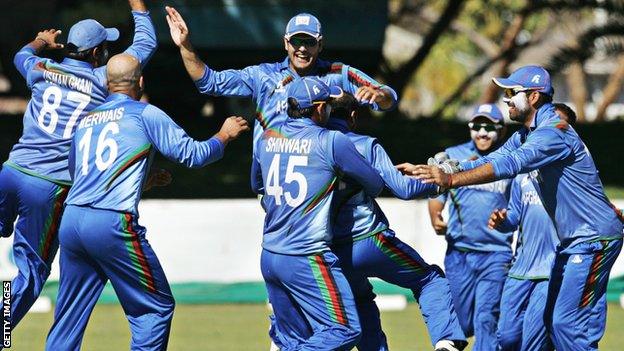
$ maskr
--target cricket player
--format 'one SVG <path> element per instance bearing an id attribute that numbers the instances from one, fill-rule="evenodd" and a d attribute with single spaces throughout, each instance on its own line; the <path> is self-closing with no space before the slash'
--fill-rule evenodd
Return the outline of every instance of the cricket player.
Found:
<path id="1" fill-rule="evenodd" d="M 342 180 L 333 201 L 334 223 L 332 229 L 334 236 L 334 244 L 332 249 L 338 257 L 342 268 L 355 296 L 362 329 L 362 338 L 358 346 L 359 351 L 370 351 L 388 350 L 386 339 L 381 327 L 378 309 L 374 301 L 375 295 L 367 278 L 376 277 L 395 285 L 410 289 L 420 306 L 433 345 L 436 350 L 454 351 L 463 349 L 467 343 L 458 321 L 453 305 L 448 283 L 441 269 L 434 265 L 428 265 L 415 250 L 395 236 L 384 213 L 375 200 L 361 191 L 361 187 L 346 178 Z M 375 138 L 354 133 L 358 105 L 354 97 L 346 92 L 343 97 L 332 100 L 332 117 L 329 121 L 328 127 L 343 133 L 353 142 L 359 152 L 381 175 L 387 188 L 397 197 L 405 200 L 438 195 L 438 188 L 425 185 L 418 180 L 403 176 L 395 167 L 387 153 Z"/>
<path id="2" fill-rule="evenodd" d="M 61 272 L 58 298 L 55 313 L 55 320 L 47 339 L 46 350 L 79 350 L 88 319 L 107 281 L 110 280 L 130 324 L 132 335 L 131 350 L 166 350 L 174 305 L 174 300 L 164 273 L 154 252 L 146 238 L 146 229 L 138 224 L 138 204 L 153 154 L 157 151 L 169 159 L 191 168 L 197 168 L 216 161 L 222 157 L 227 143 L 249 128 L 243 117 L 229 117 L 215 136 L 204 142 L 194 141 L 162 111 L 154 106 L 139 101 L 144 87 L 140 63 L 135 57 L 127 54 L 113 56 L 107 66 L 108 87 L 110 94 L 104 103 L 89 114 L 78 124 L 70 154 L 70 170 L 73 174 L 73 184 L 66 201 L 66 206 L 59 232 L 61 251 L 60 264 Z"/>
<path id="3" fill-rule="evenodd" d="M 12 283 L 11 327 L 17 325 L 38 297 L 48 276 L 58 248 L 58 229 L 64 202 L 71 184 L 67 161 L 72 136 L 76 127 L 87 113 L 102 103 L 108 94 L 106 88 L 105 66 L 108 56 L 107 42 L 117 40 L 120 32 L 114 28 L 106 28 L 92 18 L 76 23 L 70 28 L 66 47 L 56 41 L 61 31 L 52 29 L 39 32 L 36 38 L 24 47 L 15 55 L 14 64 L 32 92 L 23 120 L 23 133 L 19 141 L 12 149 L 0 172 L 0 235 L 7 237 L 14 233 L 13 225 L 16 219 L 13 253 L 18 272 Z M 142 0 L 129 0 L 135 24 L 134 43 L 125 51 L 145 65 L 156 48 L 155 30 Z M 59 49 L 66 48 L 65 59 L 60 63 L 38 56 L 44 49 Z"/>
<path id="4" fill-rule="evenodd" d="M 511 119 L 523 123 L 523 128 L 518 131 L 497 151 L 480 160 L 461 162 L 460 168 L 467 171 L 451 174 L 441 174 L 436 167 L 404 164 L 399 167 L 404 171 L 447 188 L 454 188 L 512 177 L 518 174 L 538 170 L 540 175 L 539 188 L 542 203 L 553 220 L 560 241 L 551 275 L 545 314 L 547 326 L 556 350 L 597 350 L 606 325 L 606 288 L 610 271 L 622 247 L 623 224 L 606 197 L 593 160 L 588 150 L 574 129 L 555 112 L 555 108 L 551 102 L 553 93 L 549 73 L 541 66 L 523 66 L 506 78 L 493 78 L 494 82 L 505 90 L 506 101 Z"/>
<path id="5" fill-rule="evenodd" d="M 275 316 L 270 334 L 281 350 L 349 350 L 357 344 L 361 331 L 355 303 L 347 281 L 341 271 L 337 257 L 329 249 L 332 240 L 330 210 L 335 188 L 341 175 L 348 176 L 360 185 L 367 195 L 376 196 L 383 188 L 383 180 L 358 152 L 352 142 L 340 132 L 328 130 L 320 126 L 326 124 L 331 108 L 327 101 L 344 93 L 338 86 L 329 87 L 317 77 L 296 78 L 287 88 L 289 118 L 279 129 L 269 129 L 264 132 L 255 151 L 252 170 L 261 174 L 252 178 L 252 187 L 256 193 L 263 193 L 262 202 L 266 212 L 261 259 L 261 268 Z M 302 338 L 293 333 L 301 328 L 301 322 L 311 329 L 311 333 Z"/>
<path id="6" fill-rule="evenodd" d="M 548 284 L 559 240 L 553 223 L 543 206 L 538 190 L 539 171 L 533 171 L 527 174 L 519 174 L 512 183 L 510 199 L 508 208 L 495 210 L 490 217 L 488 226 L 505 232 L 519 230 L 514 259 L 504 286 L 501 302 L 501 313 L 498 326 L 499 345 L 502 350 L 528 350 L 543 351 L 554 350 L 544 324 L 544 312 L 548 289 Z M 576 123 L 576 113 L 565 104 L 555 103 L 555 109 L 562 119 L 571 124 Z"/>
<path id="7" fill-rule="evenodd" d="M 340 181 L 332 202 L 333 236 L 332 250 L 338 257 L 342 269 L 353 291 L 362 329 L 362 337 L 356 348 L 361 351 L 381 351 L 389 349 L 381 325 L 380 316 L 369 277 L 378 277 L 388 282 L 411 290 L 419 303 L 435 349 L 439 351 L 449 351 L 462 350 L 467 344 L 454 310 L 448 284 L 440 268 L 426 263 L 415 250 L 395 237 L 383 212 L 373 197 L 366 195 L 357 183 L 344 177 Z M 356 99 L 347 92 L 329 102 L 332 112 L 327 128 L 339 131 L 352 141 L 358 151 L 381 175 L 385 185 L 399 198 L 406 199 L 436 195 L 438 188 L 425 185 L 415 179 L 406 177 L 397 171 L 386 152 L 375 138 L 354 133 L 358 104 Z M 299 326 L 298 330 L 281 330 L 272 322 L 273 333 L 287 337 L 293 335 L 300 340 L 304 340 L 312 334 L 305 322 L 293 323 L 299 316 L 294 313 L 290 318 L 289 326 Z"/>
<path id="8" fill-rule="evenodd" d="M 254 149 L 264 130 L 279 127 L 287 118 L 287 101 L 286 88 L 296 77 L 317 76 L 329 86 L 338 86 L 355 96 L 359 101 L 375 110 L 390 110 L 397 104 L 397 94 L 389 87 L 379 83 L 357 69 L 343 63 L 320 60 L 319 55 L 323 49 L 323 40 L 321 24 L 315 16 L 303 12 L 291 18 L 286 27 L 283 41 L 287 56 L 282 62 L 260 64 L 237 70 L 214 71 L 201 61 L 191 45 L 188 28 L 180 14 L 173 7 L 165 7 L 168 13 L 167 19 L 173 41 L 178 46 L 187 71 L 201 93 L 217 96 L 230 96 L 251 97 L 256 105 L 256 120 L 254 126 Z"/>
<path id="9" fill-rule="evenodd" d="M 541 351 L 554 350 L 544 324 L 544 312 L 548 290 L 549 280 L 559 240 L 554 226 L 542 204 L 541 197 L 538 191 L 539 171 L 535 170 L 527 174 L 520 174 L 513 180 L 508 208 L 495 210 L 489 219 L 489 227 L 505 232 L 518 230 L 518 235 L 515 256 L 503 289 L 501 301 L 501 313 L 498 325 L 498 336 L 501 350 L 512 351 L 528 350 Z"/>
<path id="10" fill-rule="evenodd" d="M 507 179 L 477 186 L 454 189 L 436 198 L 429 200 L 429 211 L 432 225 L 438 235 L 445 235 L 447 242 L 447 249 L 445 257 L 445 270 L 450 286 L 455 308 L 464 333 L 468 336 L 475 336 L 474 350 L 495 350 L 498 343 L 496 335 L 501 295 L 512 256 L 511 244 L 513 231 L 500 232 L 488 228 L 488 219 L 493 210 L 507 207 L 511 182 Z M 471 140 L 465 143 L 448 148 L 444 151 L 451 159 L 462 160 L 472 160 L 482 158 L 497 149 L 502 143 L 504 135 L 504 119 L 500 110 L 494 104 L 483 104 L 476 107 L 469 124 Z M 441 215 L 447 200 L 450 200 L 448 226 Z"/>

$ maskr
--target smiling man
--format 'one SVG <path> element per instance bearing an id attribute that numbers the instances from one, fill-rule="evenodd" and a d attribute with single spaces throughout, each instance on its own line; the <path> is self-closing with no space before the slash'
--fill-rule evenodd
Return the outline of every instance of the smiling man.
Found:
<path id="1" fill-rule="evenodd" d="M 446 188 L 454 188 L 506 178 L 539 169 L 540 177 L 538 184 L 542 202 L 554 224 L 560 241 L 551 275 L 545 312 L 545 323 L 557 350 L 597 350 L 606 325 L 606 289 L 610 271 L 622 247 L 623 223 L 605 195 L 603 186 L 591 154 L 572 126 L 558 114 L 552 102 L 553 91 L 549 73 L 541 66 L 524 66 L 513 72 L 508 78 L 492 78 L 505 92 L 510 118 L 523 124 L 522 128 L 511 136 L 509 140 L 495 152 L 479 160 L 461 163 L 459 168 L 464 171 L 450 175 L 440 172 L 438 167 L 405 164 L 398 166 L 402 171 Z"/>
<path id="2" fill-rule="evenodd" d="M 511 247 L 512 231 L 501 233 L 487 227 L 490 213 L 497 208 L 508 206 L 510 180 L 501 180 L 482 185 L 451 190 L 447 193 L 429 201 L 429 209 L 432 225 L 438 235 L 445 235 L 448 244 L 445 260 L 445 268 L 458 318 L 464 332 L 468 336 L 475 335 L 474 350 L 495 350 L 497 342 L 496 332 L 500 300 L 504 283 L 512 256 Z M 469 124 L 471 140 L 465 143 L 444 150 L 450 159 L 463 160 L 477 160 L 500 147 L 505 131 L 504 119 L 500 110 L 494 104 L 482 104 L 476 108 Z M 441 214 L 445 204 L 450 199 L 448 227 Z"/>
<path id="3" fill-rule="evenodd" d="M 235 70 L 216 71 L 207 66 L 196 54 L 190 42 L 188 28 L 181 15 L 173 7 L 166 7 L 168 24 L 173 41 L 178 46 L 187 71 L 201 93 L 216 96 L 228 96 L 251 97 L 256 105 L 256 119 L 254 127 L 254 150 L 264 130 L 276 128 L 287 120 L 287 105 L 286 87 L 296 78 L 304 76 L 316 76 L 329 86 L 337 86 L 356 97 L 360 104 L 369 106 L 375 110 L 388 110 L 394 108 L 397 102 L 397 93 L 391 88 L 379 83 L 357 69 L 343 63 L 326 61 L 319 58 L 324 46 L 321 24 L 315 16 L 303 12 L 291 18 L 287 24 L 283 40 L 287 56 L 282 62 L 264 63 Z"/>

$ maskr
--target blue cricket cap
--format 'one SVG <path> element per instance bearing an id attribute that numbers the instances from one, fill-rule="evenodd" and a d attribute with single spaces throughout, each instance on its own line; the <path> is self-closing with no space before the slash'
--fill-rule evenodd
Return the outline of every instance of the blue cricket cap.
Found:
<path id="1" fill-rule="evenodd" d="M 68 44 L 73 44 L 78 48 L 77 51 L 83 51 L 94 47 L 105 41 L 116 41 L 119 37 L 119 31 L 115 28 L 106 28 L 94 19 L 87 19 L 78 22 L 71 27 L 68 36 Z"/>
<path id="2" fill-rule="evenodd" d="M 478 117 L 484 117 L 488 119 L 494 123 L 504 124 L 504 117 L 500 109 L 494 104 L 482 104 L 477 106 L 474 111 L 471 117 L 471 121 Z"/>
<path id="3" fill-rule="evenodd" d="M 530 65 L 528 66 L 524 66 L 516 70 L 508 78 L 492 78 L 493 82 L 502 88 L 513 89 L 529 89 L 544 93 L 551 96 L 554 94 L 554 90 L 551 84 L 550 74 L 541 66 Z"/>
<path id="4" fill-rule="evenodd" d="M 292 36 L 296 34 L 305 34 L 313 37 L 318 40 L 322 38 L 321 25 L 318 19 L 314 16 L 310 14 L 306 13 L 301 13 L 291 18 L 288 23 L 286 27 L 284 38 L 288 39 Z"/>
<path id="5" fill-rule="evenodd" d="M 288 97 L 296 100 L 300 109 L 311 107 L 315 103 L 327 101 L 331 98 L 337 98 L 343 95 L 343 90 L 337 86 L 329 86 L 327 85 L 317 77 L 301 77 L 303 78 L 298 78 L 288 85 L 287 92 Z"/>

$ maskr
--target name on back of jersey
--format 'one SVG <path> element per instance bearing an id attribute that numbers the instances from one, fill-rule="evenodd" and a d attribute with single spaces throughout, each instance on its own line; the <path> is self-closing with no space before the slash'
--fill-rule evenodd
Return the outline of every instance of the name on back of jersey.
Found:
<path id="1" fill-rule="evenodd" d="M 311 149 L 312 143 L 312 139 L 291 139 L 283 138 L 271 137 L 267 139 L 265 150 L 266 152 L 279 153 L 302 154 L 309 154 Z"/>
<path id="2" fill-rule="evenodd" d="M 70 74 L 66 74 L 44 70 L 43 73 L 43 77 L 46 82 L 57 85 L 63 86 L 70 89 L 79 91 L 86 94 L 91 95 L 93 88 L 93 82 L 87 79 L 78 77 Z"/>
<path id="3" fill-rule="evenodd" d="M 98 124 L 107 123 L 113 121 L 117 121 L 121 119 L 124 113 L 124 107 L 120 107 L 115 109 L 99 111 L 90 113 L 86 117 L 81 120 L 77 129 L 88 128 Z"/>

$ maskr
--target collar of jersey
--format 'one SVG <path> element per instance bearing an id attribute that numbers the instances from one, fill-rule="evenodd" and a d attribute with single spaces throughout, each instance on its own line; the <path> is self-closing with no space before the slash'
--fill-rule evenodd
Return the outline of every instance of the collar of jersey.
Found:
<path id="1" fill-rule="evenodd" d="M 345 120 L 338 118 L 330 118 L 328 122 L 327 127 L 329 129 L 340 131 L 340 132 L 345 133 L 350 131 L 347 123 Z"/>
<path id="2" fill-rule="evenodd" d="M 111 93 L 106 99 L 106 101 L 112 101 L 127 100 L 131 100 L 131 97 L 125 94 L 121 93 Z"/>
<path id="3" fill-rule="evenodd" d="M 317 126 L 317 124 L 311 119 L 307 117 L 304 117 L 300 118 L 290 118 L 286 121 L 288 121 L 287 125 L 296 126 Z"/>
<path id="4" fill-rule="evenodd" d="M 538 109 L 530 127 L 530 131 L 534 130 L 552 117 L 553 114 L 555 114 L 554 109 L 555 111 L 554 105 L 551 103 L 547 103 L 543 105 Z"/>
<path id="5" fill-rule="evenodd" d="M 86 68 L 93 69 L 93 67 L 90 63 L 70 58 L 64 58 L 62 62 L 62 64 L 66 64 L 68 65 L 82 67 Z"/>

